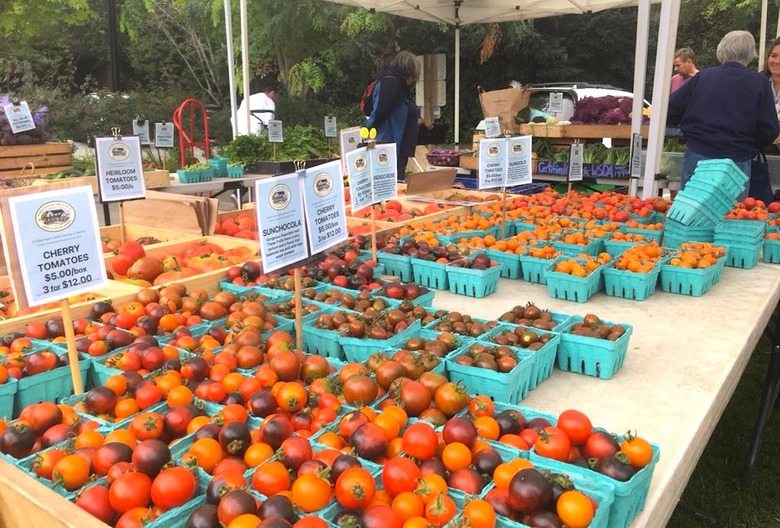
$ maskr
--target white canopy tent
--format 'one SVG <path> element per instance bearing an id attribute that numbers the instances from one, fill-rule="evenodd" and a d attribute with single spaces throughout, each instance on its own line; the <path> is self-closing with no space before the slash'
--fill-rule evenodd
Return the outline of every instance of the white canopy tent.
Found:
<path id="1" fill-rule="evenodd" d="M 455 142 L 459 144 L 460 94 L 460 27 L 467 24 L 514 21 L 560 15 L 591 13 L 614 8 L 638 6 L 637 39 L 635 51 L 633 131 L 638 133 L 641 126 L 641 103 L 644 98 L 644 90 L 648 41 L 650 3 L 661 3 L 662 7 L 655 72 L 662 72 L 655 77 L 654 86 L 653 116 L 648 143 L 647 163 L 644 169 L 644 194 L 651 195 L 655 192 L 655 179 L 656 168 L 660 162 L 672 64 L 672 59 L 675 43 L 680 0 L 325 0 L 332 2 L 415 19 L 447 24 L 455 26 L 455 99 L 454 104 Z M 246 5 L 247 0 L 240 0 L 241 14 L 242 54 L 245 69 L 248 65 Z M 249 89 L 249 80 L 246 75 L 243 80 L 245 94 Z M 238 118 L 249 120 L 249 113 Z"/>

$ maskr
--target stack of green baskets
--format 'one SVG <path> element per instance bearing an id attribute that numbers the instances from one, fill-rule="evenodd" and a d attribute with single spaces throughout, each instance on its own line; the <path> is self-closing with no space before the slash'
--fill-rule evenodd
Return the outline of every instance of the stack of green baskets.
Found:
<path id="1" fill-rule="evenodd" d="M 762 221 L 746 220 L 725 220 L 716 226 L 714 234 L 714 242 L 727 248 L 726 266 L 749 269 L 756 265 L 763 247 L 766 224 Z"/>

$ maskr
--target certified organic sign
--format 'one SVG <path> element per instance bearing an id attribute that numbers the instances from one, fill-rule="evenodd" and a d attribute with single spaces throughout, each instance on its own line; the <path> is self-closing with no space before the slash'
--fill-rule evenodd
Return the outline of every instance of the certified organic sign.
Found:
<path id="1" fill-rule="evenodd" d="M 12 272 L 12 279 L 17 280 L 21 274 L 27 305 L 33 306 L 59 300 L 105 286 L 107 282 L 97 219 L 91 186 L 81 186 L 70 188 L 12 197 L 8 201 L 19 263 L 19 269 Z"/>
<path id="2" fill-rule="evenodd" d="M 306 239 L 303 202 L 297 173 L 255 181 L 255 189 L 258 205 L 256 212 L 259 229 L 260 247 L 264 272 L 272 271 L 298 262 L 308 257 L 308 245 Z"/>
<path id="3" fill-rule="evenodd" d="M 323 251 L 347 239 L 348 235 L 345 210 L 343 178 L 340 161 L 334 161 L 306 170 L 304 177 L 304 198 L 309 239 L 312 254 Z"/>
<path id="4" fill-rule="evenodd" d="M 106 202 L 143 198 L 146 194 L 145 182 L 143 176 L 141 149 L 138 136 L 116 137 L 111 137 L 98 137 L 95 141 L 97 164 L 97 172 L 101 201 Z"/>

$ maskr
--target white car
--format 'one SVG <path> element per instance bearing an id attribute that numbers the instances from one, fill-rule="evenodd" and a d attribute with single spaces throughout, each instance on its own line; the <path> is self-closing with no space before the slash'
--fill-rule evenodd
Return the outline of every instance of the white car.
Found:
<path id="1" fill-rule="evenodd" d="M 559 121 L 569 121 L 574 112 L 574 106 L 577 101 L 585 97 L 600 97 L 610 95 L 617 97 L 633 97 L 633 93 L 629 91 L 608 85 L 566 82 L 558 82 L 556 83 L 544 83 L 525 86 L 532 91 L 529 107 L 546 113 L 554 117 Z M 562 110 L 558 112 L 549 112 L 549 105 L 550 93 L 562 93 L 563 97 Z M 650 107 L 650 103 L 645 99 L 644 108 Z"/>

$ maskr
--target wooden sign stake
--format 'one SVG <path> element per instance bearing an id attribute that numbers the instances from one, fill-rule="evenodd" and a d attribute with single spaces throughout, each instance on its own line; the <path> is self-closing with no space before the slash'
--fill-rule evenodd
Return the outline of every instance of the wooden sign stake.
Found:
<path id="1" fill-rule="evenodd" d="M 303 339 L 302 316 L 303 309 L 302 306 L 302 285 L 300 268 L 296 267 L 294 270 L 294 293 L 295 315 L 296 346 L 296 350 L 303 351 Z"/>
<path id="2" fill-rule="evenodd" d="M 276 143 L 273 143 L 272 148 L 273 149 L 272 152 L 273 160 L 274 162 L 277 161 L 277 152 Z"/>
<path id="3" fill-rule="evenodd" d="M 121 200 L 118 205 L 119 205 L 119 211 L 120 233 L 120 243 L 123 244 L 126 242 L 125 215 L 124 212 L 123 203 Z"/>
<path id="4" fill-rule="evenodd" d="M 70 368 L 74 389 L 74 394 L 78 395 L 83 393 L 83 386 L 79 364 L 79 359 L 75 341 L 75 336 L 69 302 L 67 298 L 61 300 L 61 309 L 66 341 Z"/>
<path id="5" fill-rule="evenodd" d="M 507 189 L 505 186 L 503 189 L 502 218 L 500 235 L 500 239 L 504 239 L 506 235 L 507 208 Z"/>

